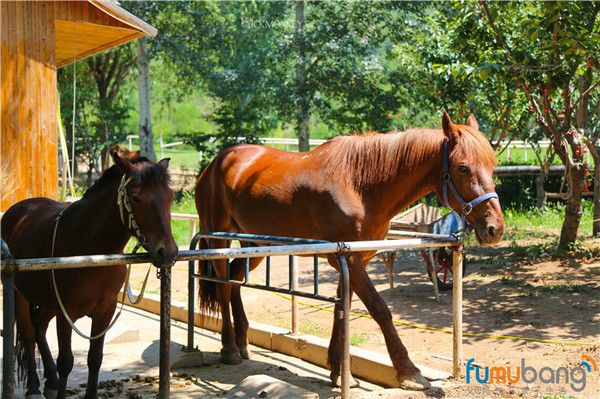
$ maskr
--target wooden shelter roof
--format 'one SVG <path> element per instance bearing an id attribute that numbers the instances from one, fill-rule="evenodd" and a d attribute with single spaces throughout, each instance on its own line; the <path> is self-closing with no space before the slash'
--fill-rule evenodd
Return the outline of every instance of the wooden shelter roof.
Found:
<path id="1" fill-rule="evenodd" d="M 146 35 L 153 37 L 157 35 L 157 30 L 145 22 L 108 0 L 89 0 L 70 3 L 70 7 L 62 8 L 55 8 L 55 21 L 56 66 L 61 67 L 95 54 Z"/>

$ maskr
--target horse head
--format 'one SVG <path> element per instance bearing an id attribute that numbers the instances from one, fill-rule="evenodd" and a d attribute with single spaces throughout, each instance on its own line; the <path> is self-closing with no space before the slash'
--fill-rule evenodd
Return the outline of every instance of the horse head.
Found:
<path id="1" fill-rule="evenodd" d="M 117 153 L 113 153 L 114 162 L 124 174 L 119 189 L 118 200 L 122 221 L 131 234 L 135 236 L 151 255 L 153 264 L 157 267 L 172 266 L 179 249 L 172 235 L 171 224 L 171 205 L 175 195 L 169 185 L 170 178 L 167 170 L 169 163 L 168 157 L 155 164 L 143 158 L 131 161 L 126 158 L 121 158 Z"/>
<path id="2" fill-rule="evenodd" d="M 498 197 L 495 192 L 493 180 L 493 170 L 496 165 L 496 159 L 495 154 L 488 140 L 478 129 L 478 123 L 473 115 L 469 116 L 466 125 L 455 125 L 445 111 L 442 121 L 444 137 L 444 168 L 442 180 L 438 186 L 437 194 L 442 201 L 456 211 L 474 227 L 476 238 L 480 245 L 491 245 L 500 241 L 504 231 L 505 226 L 502 212 Z"/>

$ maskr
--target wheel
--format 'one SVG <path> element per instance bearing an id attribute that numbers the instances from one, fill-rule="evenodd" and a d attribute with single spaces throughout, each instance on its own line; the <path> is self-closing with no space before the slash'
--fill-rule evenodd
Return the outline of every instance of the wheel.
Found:
<path id="1" fill-rule="evenodd" d="M 443 291 L 451 290 L 453 287 L 453 273 L 452 254 L 447 251 L 443 248 L 434 251 L 434 255 L 435 263 L 434 267 L 436 272 L 436 281 L 439 289 Z M 464 256 L 463 258 L 463 278 L 466 273 L 466 264 Z M 428 274 L 431 279 L 430 271 Z"/>

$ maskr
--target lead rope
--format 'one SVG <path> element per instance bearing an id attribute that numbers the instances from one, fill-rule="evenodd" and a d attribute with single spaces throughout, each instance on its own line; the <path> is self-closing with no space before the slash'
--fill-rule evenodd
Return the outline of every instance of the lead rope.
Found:
<path id="1" fill-rule="evenodd" d="M 55 275 L 55 271 L 53 268 L 51 271 L 54 290 L 57 301 L 62 312 L 66 320 L 73 330 L 84 339 L 92 340 L 97 339 L 105 335 L 108 330 L 113 327 L 120 316 L 123 309 L 125 298 L 125 293 L 124 291 L 119 311 L 108 326 L 103 331 L 92 337 L 87 335 L 78 329 L 68 314 L 60 296 L 57 285 Z M 60 211 L 56 219 L 52 242 L 51 257 L 54 257 L 54 253 L 56 238 L 59 222 L 64 213 L 68 207 L 68 206 Z M 127 280 L 129 276 L 129 271 L 127 274 Z"/>

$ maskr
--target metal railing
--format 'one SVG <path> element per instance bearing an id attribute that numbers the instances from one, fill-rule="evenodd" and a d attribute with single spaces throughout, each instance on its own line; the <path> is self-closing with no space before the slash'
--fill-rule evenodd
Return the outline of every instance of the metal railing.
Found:
<path id="1" fill-rule="evenodd" d="M 249 258 L 288 255 L 305 255 L 336 254 L 340 266 L 341 298 L 335 298 L 319 295 L 318 288 L 313 288 L 313 292 L 302 292 L 293 287 L 289 290 L 269 285 L 258 286 L 248 283 L 247 276 L 244 281 L 226 281 L 209 276 L 197 275 L 191 266 L 193 277 L 269 291 L 286 292 L 296 296 L 303 296 L 325 300 L 341 304 L 344 309 L 343 329 L 342 390 L 342 398 L 349 397 L 350 366 L 349 361 L 349 279 L 345 255 L 351 252 L 372 251 L 409 248 L 444 247 L 456 247 L 461 244 L 457 238 L 449 236 L 428 235 L 419 237 L 396 240 L 345 242 L 326 242 L 311 240 L 281 239 L 278 246 L 247 247 L 180 251 L 175 261 L 194 261 L 220 259 Z M 4 330 L 12 329 L 14 324 L 14 274 L 20 272 L 130 264 L 151 263 L 150 255 L 146 253 L 134 254 L 97 255 L 26 259 L 3 259 L 1 265 L 4 301 Z M 170 394 L 170 323 L 171 277 L 170 268 L 164 268 L 160 274 L 161 288 L 159 398 L 168 398 Z M 459 252 L 455 252 L 454 259 L 454 374 L 459 376 L 462 356 L 462 258 Z M 14 373 L 6 365 L 3 369 L 3 398 L 14 398 Z M 14 352 L 12 340 L 8 343 L 8 336 L 4 338 L 3 357 L 5 362 L 12 361 Z M 244 241 L 261 242 L 279 240 L 273 237 L 267 237 L 242 235 L 235 238 Z M 218 233 L 203 233 L 205 237 L 216 239 L 234 239 L 226 234 Z"/>

